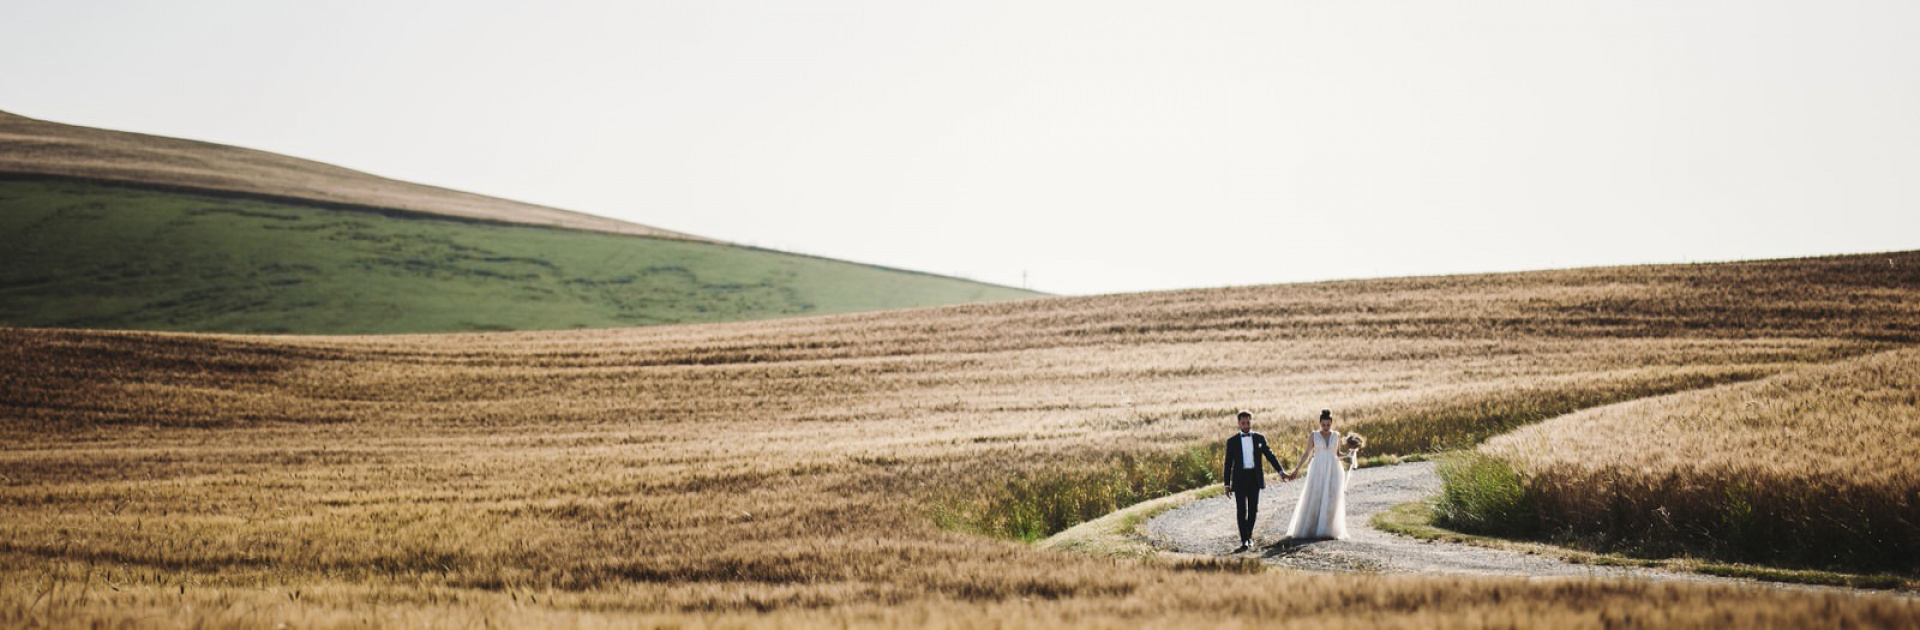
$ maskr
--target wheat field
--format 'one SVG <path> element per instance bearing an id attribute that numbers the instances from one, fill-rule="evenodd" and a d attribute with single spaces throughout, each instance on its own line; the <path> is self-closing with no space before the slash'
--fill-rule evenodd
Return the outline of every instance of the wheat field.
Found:
<path id="1" fill-rule="evenodd" d="M 1380 453 L 1458 447 L 1578 408 L 1712 387 L 1760 383 L 1804 368 L 1884 355 L 1920 338 L 1920 253 L 1801 260 L 1386 280 L 1068 298 L 723 325 L 566 332 L 356 337 L 268 337 L 31 330 L 0 330 L 0 625 L 173 627 L 354 626 L 1009 627 L 1181 625 L 1375 627 L 1909 626 L 1920 622 L 1920 603 L 1898 596 L 1640 583 L 1262 573 L 1239 563 L 1104 560 L 1042 551 L 1014 541 L 1030 526 L 1053 531 L 1124 497 L 1192 483 L 1180 464 L 1230 430 L 1232 410 L 1248 407 L 1269 436 L 1303 430 L 1322 407 L 1368 435 Z"/>
<path id="2" fill-rule="evenodd" d="M 1586 537 L 1601 545 L 1627 546 L 1657 553 L 1701 548 L 1732 559 L 1911 573 L 1920 567 L 1920 350 L 1898 350 L 1830 365 L 1805 368 L 1755 382 L 1640 401 L 1562 417 L 1494 439 L 1485 450 L 1512 463 L 1528 477 L 1527 488 L 1550 532 L 1565 538 Z"/>

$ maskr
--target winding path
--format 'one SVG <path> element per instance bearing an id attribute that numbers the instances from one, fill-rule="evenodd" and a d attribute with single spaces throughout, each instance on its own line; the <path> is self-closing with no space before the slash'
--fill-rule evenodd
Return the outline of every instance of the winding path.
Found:
<path id="1" fill-rule="evenodd" d="M 1754 584 L 1749 580 L 1647 568 L 1572 564 L 1556 558 L 1509 550 L 1446 542 L 1428 542 L 1380 531 L 1370 524 L 1375 514 L 1403 503 L 1431 497 L 1440 490 L 1440 481 L 1432 461 L 1356 470 L 1348 488 L 1348 525 L 1351 539 L 1336 541 L 1295 541 L 1285 539 L 1285 529 L 1303 484 L 1271 481 L 1263 492 L 1252 552 L 1265 562 L 1289 568 L 1321 571 L 1472 575 L 1613 577 Z M 1152 518 L 1145 526 L 1146 537 L 1157 547 L 1175 552 L 1205 555 L 1233 555 L 1237 544 L 1234 503 L 1224 496 L 1196 500 Z"/>

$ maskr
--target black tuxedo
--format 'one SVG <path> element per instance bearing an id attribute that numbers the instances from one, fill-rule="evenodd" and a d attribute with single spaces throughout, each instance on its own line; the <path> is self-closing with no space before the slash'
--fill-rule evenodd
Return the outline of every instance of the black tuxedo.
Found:
<path id="1" fill-rule="evenodd" d="M 1227 440 L 1223 465 L 1223 477 L 1236 502 L 1237 520 L 1241 541 L 1250 541 L 1257 513 L 1260 490 L 1264 488 L 1265 476 L 1263 461 L 1272 463 L 1276 471 L 1283 472 L 1283 468 L 1261 434 L 1250 432 L 1246 434 L 1236 433 Z M 1243 435 L 1250 435 L 1253 448 L 1252 467 L 1243 467 Z"/>

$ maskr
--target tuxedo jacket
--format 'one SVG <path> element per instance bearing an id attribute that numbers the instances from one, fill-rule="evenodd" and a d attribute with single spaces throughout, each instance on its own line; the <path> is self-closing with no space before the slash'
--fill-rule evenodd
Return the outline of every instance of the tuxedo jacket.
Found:
<path id="1" fill-rule="evenodd" d="M 1263 434 L 1251 433 L 1254 452 L 1253 462 L 1260 489 L 1265 487 L 1263 461 L 1271 463 L 1277 472 L 1285 470 L 1269 447 Z M 1241 444 L 1243 435 L 1237 432 L 1227 440 L 1223 465 L 1223 477 L 1229 489 L 1234 489 L 1236 471 L 1240 470 L 1242 462 Z"/>

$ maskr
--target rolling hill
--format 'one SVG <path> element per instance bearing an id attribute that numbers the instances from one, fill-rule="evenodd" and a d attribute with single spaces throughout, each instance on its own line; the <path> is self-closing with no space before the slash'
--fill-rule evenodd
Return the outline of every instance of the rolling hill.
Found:
<path id="1" fill-rule="evenodd" d="M 1212 558 L 1092 557 L 1014 543 L 1167 492 L 1212 485 L 1235 409 L 1251 409 L 1267 436 L 1299 435 L 1325 407 L 1385 456 L 1467 447 L 1531 424 L 1556 435 L 1542 455 L 1607 463 L 1606 449 L 1647 455 L 1622 461 L 1599 486 L 1656 514 L 1685 512 L 1664 500 L 1692 496 L 1700 511 L 1743 515 L 1715 486 L 1670 487 L 1668 461 L 1740 462 L 1776 471 L 1753 496 L 1818 497 L 1833 487 L 1868 486 L 1906 503 L 1801 503 L 1781 515 L 1844 526 L 1872 513 L 1913 515 L 1920 422 L 1911 364 L 1920 334 L 1920 252 L 1790 260 L 1356 281 L 1030 300 L 766 321 L 599 330 L 445 335 L 278 337 L 0 329 L 0 477 L 0 620 L 17 626 L 344 627 L 391 626 L 857 628 L 1095 627 L 1580 628 L 1916 627 L 1920 601 L 1908 595 L 1627 580 L 1348 575 L 1264 570 L 1246 554 Z M 1834 461 L 1804 464 L 1774 438 L 1810 426 Z M 1755 516 L 1700 522 L 1714 533 L 1768 540 Z M 1878 420 L 1855 426 L 1849 413 L 1787 424 L 1767 419 L 1809 408 L 1857 409 Z M 1849 538 L 1858 550 L 1896 549 L 1919 521 L 1908 518 L 1887 538 Z M 1865 439 L 1884 454 L 1856 461 L 1897 472 L 1850 470 Z M 1599 429 L 1616 424 L 1662 434 L 1624 441 Z M 1719 421 L 1686 421 L 1720 406 L 1740 411 Z M 1595 422 L 1618 403 L 1634 423 Z"/>
<path id="2" fill-rule="evenodd" d="M 704 240 L 710 239 L 597 216 L 390 179 L 327 164 L 262 151 L 205 142 L 49 122 L 0 111 L 0 173 L 136 185 L 148 188 L 344 208 L 433 215 L 481 221 L 562 227 L 613 233 Z"/>
<path id="3" fill-rule="evenodd" d="M 381 178 L 336 167 L 247 149 L 49 123 L 0 113 L 0 326 L 282 333 L 382 333 L 552 329 L 724 321 L 916 307 L 1031 297 L 1035 292 L 954 278 L 746 247 L 609 219 Z"/>

